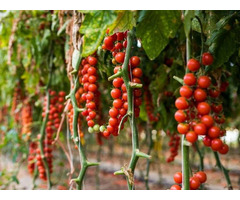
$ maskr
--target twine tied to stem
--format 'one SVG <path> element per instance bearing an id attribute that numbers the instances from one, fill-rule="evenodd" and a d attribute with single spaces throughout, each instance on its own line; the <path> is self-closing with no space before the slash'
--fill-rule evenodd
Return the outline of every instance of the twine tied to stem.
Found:
<path id="1" fill-rule="evenodd" d="M 128 168 L 127 164 L 123 164 L 125 165 L 121 168 L 123 172 L 127 178 L 129 182 L 130 185 L 133 185 L 134 183 L 134 178 L 131 168 Z"/>

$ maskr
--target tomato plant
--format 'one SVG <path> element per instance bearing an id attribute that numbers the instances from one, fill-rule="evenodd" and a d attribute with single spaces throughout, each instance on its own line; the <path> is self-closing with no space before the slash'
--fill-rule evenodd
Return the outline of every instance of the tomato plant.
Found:
<path id="1" fill-rule="evenodd" d="M 27 170 L 32 177 L 34 188 L 39 187 L 36 181 L 39 177 L 48 189 L 57 188 L 60 182 L 72 189 L 83 189 L 85 179 L 92 175 L 88 170 L 91 166 L 96 173 L 96 183 L 99 189 L 99 177 L 104 173 L 99 165 L 107 160 L 111 172 L 114 164 L 120 163 L 114 175 L 124 175 L 128 189 L 138 189 L 140 180 L 137 170 L 141 169 L 146 189 L 150 189 L 150 175 L 158 166 L 160 162 L 170 169 L 174 166 L 181 167 L 170 182 L 172 190 L 204 189 L 214 181 L 207 178 L 209 171 L 204 170 L 204 156 L 210 160 L 212 153 L 218 167 L 225 177 L 228 189 L 233 189 L 228 170 L 222 165 L 221 158 L 226 162 L 226 155 L 236 155 L 234 150 L 239 145 L 237 139 L 233 146 L 228 138 L 232 130 L 239 127 L 240 121 L 238 114 L 240 110 L 239 100 L 240 96 L 239 87 L 240 62 L 238 50 L 240 46 L 239 31 L 240 11 L 216 11 L 208 10 L 194 11 L 166 10 L 162 11 L 124 10 L 47 11 L 16 10 L 14 11 L 0 11 L 0 71 L 1 75 L 0 108 L 0 152 L 20 166 L 27 160 Z M 0 181 L 4 188 L 10 187 L 11 180 L 17 182 L 18 169 L 7 182 Z M 195 153 L 198 157 L 199 163 L 194 163 L 198 168 L 191 166 Z M 144 166 L 140 168 L 137 163 L 142 158 L 147 159 Z M 164 189 L 170 189 L 163 185 Z"/>

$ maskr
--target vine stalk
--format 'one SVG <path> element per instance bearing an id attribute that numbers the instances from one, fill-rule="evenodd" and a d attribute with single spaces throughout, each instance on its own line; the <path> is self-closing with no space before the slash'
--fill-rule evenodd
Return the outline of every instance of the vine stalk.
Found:
<path id="1" fill-rule="evenodd" d="M 152 132 L 150 130 L 150 125 L 149 120 L 148 118 L 147 125 L 147 135 L 149 138 L 149 142 L 148 155 L 150 155 L 153 147 L 153 145 Z M 146 174 L 144 178 L 145 182 L 145 186 L 147 190 L 151 189 L 149 187 L 149 175 L 151 160 L 148 159 L 147 161 Z"/>
<path id="2" fill-rule="evenodd" d="M 139 147 L 138 132 L 134 115 L 134 108 L 133 87 L 129 77 L 128 68 L 131 51 L 133 40 L 134 35 L 134 31 L 133 30 L 129 31 L 128 30 L 127 40 L 128 42 L 122 70 L 122 75 L 124 82 L 126 85 L 128 100 L 128 109 L 129 121 L 131 129 L 132 135 L 132 153 L 130 162 L 127 170 L 122 169 L 114 174 L 125 174 L 127 179 L 128 189 L 133 191 L 134 187 L 134 171 L 139 157 L 143 157 L 149 159 L 152 157 L 140 151 L 139 152 Z"/>
<path id="3" fill-rule="evenodd" d="M 50 190 L 52 186 L 51 180 L 50 177 L 50 172 L 49 167 L 47 163 L 46 158 L 44 154 L 44 151 L 43 144 L 46 133 L 45 130 L 48 119 L 49 114 L 50 100 L 49 88 L 51 84 L 52 77 L 53 71 L 53 47 L 51 42 L 51 49 L 49 59 L 49 75 L 48 82 L 46 86 L 46 90 L 47 102 L 45 116 L 43 120 L 43 122 L 40 129 L 40 137 L 39 141 L 40 145 L 40 152 L 44 167 L 46 171 L 47 181 L 48 189 Z"/>
<path id="4" fill-rule="evenodd" d="M 182 168 L 183 180 L 182 189 L 184 190 L 188 190 L 190 189 L 189 182 L 190 175 L 189 172 L 189 147 L 186 143 L 185 139 L 185 135 L 183 135 L 182 138 L 181 149 L 182 147 Z M 190 58 L 191 52 L 191 43 L 189 34 L 187 35 L 186 36 L 186 60 L 187 62 Z M 188 68 L 186 68 L 186 73 L 188 73 Z"/>
<path id="5" fill-rule="evenodd" d="M 219 157 L 218 152 L 213 151 L 215 159 L 216 159 L 216 164 L 221 171 L 222 171 L 224 175 L 228 186 L 228 190 L 233 190 L 233 189 L 229 175 L 229 170 L 226 169 L 222 164 Z"/>
<path id="6" fill-rule="evenodd" d="M 74 71 L 73 76 L 74 84 L 74 88 L 73 88 L 68 96 L 69 97 L 70 97 L 73 108 L 73 138 L 75 145 L 77 145 L 80 158 L 80 164 L 81 168 L 78 177 L 74 179 L 71 180 L 74 181 L 77 183 L 77 189 L 80 190 L 82 189 L 83 185 L 83 181 L 88 167 L 93 166 L 99 165 L 99 163 L 92 163 L 88 161 L 82 144 L 78 133 L 78 118 L 79 114 L 82 110 L 79 108 L 78 108 L 76 99 L 75 94 L 79 86 L 79 80 L 78 82 L 79 76 L 75 74 L 77 74 L 79 66 L 78 63 L 82 62 L 81 61 L 81 53 L 80 56 L 78 59 L 79 59 L 76 65 L 77 66 L 73 66 L 75 70 Z"/>

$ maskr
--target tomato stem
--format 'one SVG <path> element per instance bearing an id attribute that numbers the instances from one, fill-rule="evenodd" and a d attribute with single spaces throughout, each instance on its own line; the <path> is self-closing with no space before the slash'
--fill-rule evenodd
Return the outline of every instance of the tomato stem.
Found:
<path id="1" fill-rule="evenodd" d="M 133 30 L 129 31 L 128 30 L 127 41 L 128 41 L 122 71 L 122 76 L 127 89 L 128 105 L 129 122 L 131 127 L 132 137 L 132 154 L 130 162 L 128 168 L 127 172 L 124 173 L 126 176 L 129 190 L 133 190 L 134 188 L 134 171 L 139 157 L 143 157 L 149 159 L 150 159 L 150 156 L 146 154 L 139 151 L 139 147 L 138 132 L 135 119 L 134 110 L 134 106 L 133 89 L 131 86 L 129 77 L 128 68 L 130 56 L 133 40 L 134 34 Z M 123 170 L 122 168 L 122 172 L 120 171 L 119 171 L 114 174 L 123 174 Z"/>
<path id="2" fill-rule="evenodd" d="M 147 122 L 146 133 L 149 140 L 148 153 L 148 155 L 150 155 L 153 147 L 153 144 L 152 133 L 150 129 L 150 123 L 148 118 Z M 147 190 L 151 189 L 149 187 L 149 174 L 151 161 L 149 158 L 147 161 L 146 173 L 144 178 L 145 182 L 145 186 Z"/>
<path id="3" fill-rule="evenodd" d="M 189 180 L 190 176 L 189 171 L 189 145 L 188 147 L 185 143 L 185 135 L 183 135 L 182 138 L 182 142 L 181 146 L 182 152 L 182 172 L 183 176 L 182 187 L 183 190 L 189 190 L 190 188 Z M 190 58 L 191 54 L 191 47 L 190 34 L 186 35 L 186 61 L 187 63 Z M 186 73 L 190 72 L 189 71 L 188 67 L 186 67 Z"/>
<path id="4" fill-rule="evenodd" d="M 69 94 L 73 108 L 73 140 L 76 146 L 77 144 L 80 158 L 80 164 L 81 168 L 78 176 L 76 179 L 72 179 L 77 183 L 77 189 L 81 190 L 83 185 L 83 181 L 88 167 L 93 166 L 99 165 L 99 163 L 92 163 L 87 161 L 87 158 L 80 138 L 78 132 L 78 118 L 79 114 L 82 110 L 77 105 L 75 94 L 79 86 L 79 76 L 75 73 L 73 74 L 74 82 L 74 87 Z M 81 55 L 80 53 L 80 58 L 79 58 L 81 61 Z M 78 66 L 75 66 L 75 70 L 76 68 Z"/>
<path id="5" fill-rule="evenodd" d="M 50 173 L 48 165 L 46 158 L 44 154 L 44 149 L 43 144 L 46 132 L 45 133 L 46 126 L 48 119 L 49 114 L 50 100 L 49 88 L 51 84 L 52 77 L 53 71 L 53 48 L 51 43 L 51 52 L 50 50 L 51 55 L 49 57 L 49 75 L 48 82 L 46 86 L 47 106 L 46 104 L 46 114 L 43 120 L 43 122 L 40 129 L 40 137 L 39 141 L 40 153 L 43 163 L 44 167 L 46 171 L 47 181 L 49 191 L 50 190 L 52 186 L 51 180 L 50 177 Z"/>
<path id="6" fill-rule="evenodd" d="M 221 171 L 222 171 L 224 175 L 228 186 L 228 190 L 233 190 L 233 189 L 229 175 L 229 170 L 226 169 L 222 164 L 219 157 L 218 152 L 213 151 L 216 161 L 216 164 Z"/>
<path id="7" fill-rule="evenodd" d="M 197 152 L 199 156 L 200 163 L 199 167 L 199 171 L 204 171 L 204 156 L 200 149 L 198 145 L 198 144 L 197 140 L 194 145 L 195 145 Z"/>

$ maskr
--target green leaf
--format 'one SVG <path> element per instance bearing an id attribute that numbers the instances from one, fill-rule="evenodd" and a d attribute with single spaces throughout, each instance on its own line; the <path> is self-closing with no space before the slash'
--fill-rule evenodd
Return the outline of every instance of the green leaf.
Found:
<path id="1" fill-rule="evenodd" d="M 76 70 L 77 70 L 80 64 L 81 60 L 81 55 L 79 50 L 75 49 L 74 50 L 72 57 L 72 67 Z"/>
<path id="2" fill-rule="evenodd" d="M 184 29 L 186 36 L 188 36 L 190 32 L 192 24 L 192 17 L 193 19 L 195 15 L 195 11 L 193 10 L 187 10 L 186 12 L 185 10 L 184 17 L 184 23 L 183 21 L 184 25 Z"/>
<path id="3" fill-rule="evenodd" d="M 225 17 L 221 19 L 217 22 L 216 27 L 213 32 L 211 36 L 206 42 L 206 44 L 210 46 L 209 50 L 214 56 L 214 62 L 212 66 L 211 65 L 211 69 L 214 69 L 219 67 L 223 64 L 228 61 L 232 54 L 235 52 L 236 48 L 237 38 L 238 32 L 239 31 L 234 29 L 235 17 L 235 13 L 233 14 Z"/>
<path id="4" fill-rule="evenodd" d="M 153 100 L 153 102 L 156 102 L 158 97 L 159 93 L 162 92 L 167 82 L 167 75 L 166 71 L 164 67 L 164 65 L 160 65 L 162 66 L 159 66 L 155 73 L 157 74 L 153 77 L 153 78 L 149 86 L 149 88 L 152 94 Z"/>
<path id="5" fill-rule="evenodd" d="M 114 11 L 96 11 L 98 10 L 91 12 L 86 14 L 85 18 L 82 25 L 80 29 L 80 33 L 85 35 L 84 36 L 83 49 L 82 56 L 85 57 L 94 53 L 100 45 L 105 35 L 105 33 L 108 27 L 112 25 L 115 21 L 117 17 L 117 13 Z"/>
<path id="6" fill-rule="evenodd" d="M 216 38 L 212 44 L 209 49 L 212 54 L 213 54 L 215 59 L 214 58 L 213 68 L 217 68 L 229 60 L 230 56 L 235 52 L 236 48 L 236 44 L 235 39 L 236 35 L 234 32 L 228 31 L 224 33 L 219 35 L 219 37 L 216 37 Z"/>
<path id="7" fill-rule="evenodd" d="M 146 52 L 146 53 L 151 60 L 155 59 L 167 45 L 169 41 L 169 38 L 173 38 L 175 36 L 181 22 L 181 15 L 180 11 L 170 11 L 164 10 L 162 11 L 146 11 L 144 16 L 141 16 L 141 20 L 137 26 L 136 29 L 136 34 L 141 40 L 143 47 Z"/>
<path id="8" fill-rule="evenodd" d="M 127 11 L 119 11 L 118 14 L 117 18 L 115 22 L 111 27 L 110 30 L 113 30 L 115 32 L 123 32 L 127 30 L 131 30 L 135 25 L 136 27 L 136 17 L 135 19 L 136 12 L 134 11 L 129 11 L 125 10 Z"/>

